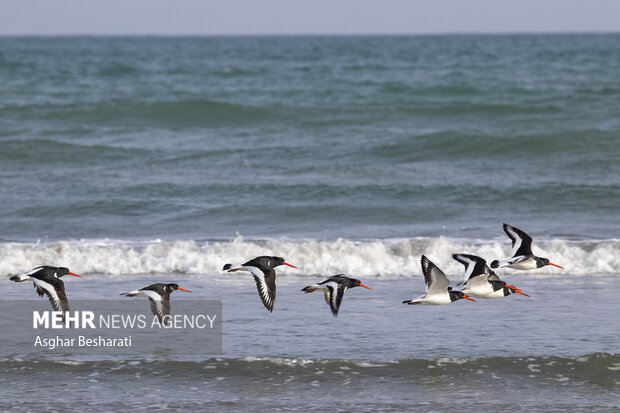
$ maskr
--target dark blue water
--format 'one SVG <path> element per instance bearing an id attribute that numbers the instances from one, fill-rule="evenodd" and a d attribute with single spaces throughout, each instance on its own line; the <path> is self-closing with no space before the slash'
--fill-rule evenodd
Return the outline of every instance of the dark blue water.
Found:
<path id="1" fill-rule="evenodd" d="M 620 83 L 617 76 L 620 47 L 619 35 L 519 36 L 166 38 L 0 38 L 0 183 L 2 240 L 93 238 L 138 239 L 230 239 L 237 232 L 249 237 L 382 238 L 441 235 L 492 239 L 504 220 L 535 229 L 544 236 L 572 239 L 602 239 L 618 237 L 620 104 Z"/>

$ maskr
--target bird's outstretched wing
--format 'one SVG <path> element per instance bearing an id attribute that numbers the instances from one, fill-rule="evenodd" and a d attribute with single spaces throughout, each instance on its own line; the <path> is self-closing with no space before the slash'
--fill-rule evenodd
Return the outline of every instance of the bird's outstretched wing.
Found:
<path id="1" fill-rule="evenodd" d="M 510 225 L 504 223 L 503 228 L 505 232 L 512 241 L 512 250 L 511 257 L 521 256 L 525 256 L 532 255 L 531 244 L 532 246 L 532 238 L 528 234 L 521 230 L 517 228 Z"/>
<path id="2" fill-rule="evenodd" d="M 36 290 L 36 292 L 41 298 L 44 294 L 44 290 L 37 286 L 35 282 L 33 280 L 33 286 Z"/>
<path id="3" fill-rule="evenodd" d="M 265 274 L 261 269 L 253 266 L 246 266 L 245 268 L 252 273 L 257 286 L 257 289 L 262 302 L 265 307 L 268 311 L 272 312 L 274 307 L 276 296 L 276 274 L 272 269 Z"/>
<path id="4" fill-rule="evenodd" d="M 426 290 L 428 295 L 438 294 L 444 292 L 448 289 L 449 284 L 449 280 L 441 270 L 425 256 L 422 254 L 421 260 L 421 264 L 426 284 Z"/>
<path id="5" fill-rule="evenodd" d="M 155 299 L 149 296 L 149 302 L 152 313 L 158 318 L 159 322 L 167 324 L 167 319 L 170 315 L 170 305 L 169 294 L 167 296 L 161 299 Z"/>
<path id="6" fill-rule="evenodd" d="M 465 266 L 465 272 L 464 277 L 465 281 L 482 274 L 486 274 L 491 273 L 490 269 L 487 265 L 485 260 L 479 256 L 467 254 L 452 254 L 452 258 L 459 262 Z"/>
<path id="7" fill-rule="evenodd" d="M 265 307 L 268 311 L 272 312 L 275 303 L 276 293 L 275 276 L 271 276 L 261 277 L 254 275 L 254 279 L 256 283 L 258 292 L 261 299 Z"/>
<path id="8" fill-rule="evenodd" d="M 67 299 L 63 282 L 58 279 L 54 279 L 47 281 L 33 278 L 32 280 L 35 284 L 37 289 L 37 293 L 43 292 L 48 298 L 54 311 L 62 311 L 62 321 L 65 322 L 65 313 L 69 311 L 69 304 Z"/>
<path id="9" fill-rule="evenodd" d="M 344 284 L 340 283 L 331 282 L 325 286 L 330 290 L 325 293 L 325 300 L 330 307 L 332 314 L 336 317 L 338 313 L 344 294 L 347 288 Z"/>

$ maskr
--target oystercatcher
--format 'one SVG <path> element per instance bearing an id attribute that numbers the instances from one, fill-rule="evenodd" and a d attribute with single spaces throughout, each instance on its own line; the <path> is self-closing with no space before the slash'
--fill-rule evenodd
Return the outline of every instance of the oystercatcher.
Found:
<path id="1" fill-rule="evenodd" d="M 339 274 L 330 277 L 320 283 L 305 287 L 301 290 L 308 294 L 317 290 L 323 291 L 325 300 L 330 307 L 335 318 L 337 315 L 345 292 L 348 288 L 363 287 L 371 290 L 373 289 L 363 284 L 362 284 L 360 280 L 347 277 L 343 274 Z"/>
<path id="2" fill-rule="evenodd" d="M 421 264 L 426 284 L 426 294 L 414 299 L 402 302 L 411 305 L 421 304 L 432 305 L 442 305 L 449 304 L 460 299 L 467 299 L 471 301 L 477 301 L 468 297 L 461 291 L 454 291 L 449 285 L 449 280 L 441 270 L 425 256 L 421 255 Z"/>
<path id="3" fill-rule="evenodd" d="M 465 294 L 477 298 L 483 298 L 487 299 L 503 297 L 515 293 L 521 294 L 530 297 L 519 289 L 504 282 L 488 267 L 485 260 L 478 256 L 466 254 L 453 254 L 453 258 L 465 266 L 465 277 L 466 281 L 462 282 L 466 287 L 461 291 Z"/>
<path id="4" fill-rule="evenodd" d="M 164 319 L 166 316 L 170 316 L 170 295 L 174 290 L 179 290 L 191 293 L 192 292 L 180 287 L 175 283 L 164 284 L 166 283 L 155 283 L 140 289 L 121 294 L 129 297 L 133 297 L 137 296 L 142 297 L 147 297 L 149 301 L 152 313 L 157 317 L 160 323 L 168 324 Z"/>
<path id="5" fill-rule="evenodd" d="M 503 228 L 505 232 L 512 241 L 512 257 L 503 261 L 497 260 L 492 261 L 491 268 L 495 269 L 505 267 L 521 270 L 530 270 L 540 268 L 549 265 L 563 269 L 564 268 L 549 261 L 549 259 L 540 257 L 533 255 L 531 247 L 532 243 L 532 238 L 525 232 L 517 228 L 504 223 Z"/>
<path id="6" fill-rule="evenodd" d="M 54 311 L 62 311 L 62 321 L 65 322 L 65 313 L 69 311 L 69 304 L 67 298 L 63 281 L 59 279 L 66 275 L 72 275 L 83 279 L 83 277 L 72 272 L 66 267 L 40 266 L 20 275 L 10 277 L 10 280 L 17 282 L 32 281 L 38 295 L 41 297 L 45 294 L 48 298 Z"/>
<path id="7" fill-rule="evenodd" d="M 274 268 L 281 265 L 286 265 L 295 268 L 295 266 L 288 263 L 281 257 L 269 256 L 259 256 L 239 266 L 233 267 L 232 264 L 225 264 L 223 270 L 228 272 L 243 271 L 247 271 L 252 274 L 256 283 L 259 295 L 266 309 L 272 313 L 276 296 L 276 274 Z"/>

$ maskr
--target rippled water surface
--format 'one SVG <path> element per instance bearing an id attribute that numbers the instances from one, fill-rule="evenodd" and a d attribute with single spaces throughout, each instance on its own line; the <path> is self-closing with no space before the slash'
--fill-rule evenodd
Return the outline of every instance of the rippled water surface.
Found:
<path id="1" fill-rule="evenodd" d="M 13 275 L 43 264 L 67 266 L 85 278 L 66 280 L 68 299 L 118 299 L 119 293 L 155 282 L 177 282 L 194 292 L 171 301 L 186 299 L 221 299 L 223 307 L 223 354 L 190 356 L 23 356 L 18 348 L 0 356 L 0 409 L 78 411 L 334 410 L 339 411 L 617 411 L 620 407 L 617 291 L 620 271 L 620 79 L 620 35 L 419 36 L 401 37 L 0 38 L 0 274 Z M 403 306 L 402 301 L 424 293 L 419 256 L 424 253 L 456 283 L 462 280 L 463 269 L 450 254 L 473 253 L 490 260 L 510 256 L 510 242 L 502 230 L 503 221 L 519 227 L 534 237 L 534 252 L 564 266 L 528 272 L 501 270 L 500 276 L 531 295 L 439 306 Z M 278 269 L 278 296 L 273 314 L 264 310 L 250 275 L 222 273 L 222 265 L 266 254 L 282 256 L 299 268 Z M 338 318 L 333 318 L 320 293 L 302 294 L 301 288 L 336 273 L 346 273 L 375 288 L 347 290 Z M 5 281 L 5 298 L 39 300 L 30 284 Z"/>

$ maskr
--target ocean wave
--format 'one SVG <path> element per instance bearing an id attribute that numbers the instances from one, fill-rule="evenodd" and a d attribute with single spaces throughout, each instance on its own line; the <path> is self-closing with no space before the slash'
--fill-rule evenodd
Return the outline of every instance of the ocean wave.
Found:
<path id="1" fill-rule="evenodd" d="M 146 156 L 151 152 L 147 149 L 135 148 L 125 146 L 121 147 L 99 144 L 93 145 L 71 142 L 59 141 L 51 139 L 13 139 L 0 142 L 0 160 L 8 162 L 35 163 L 39 162 L 63 164 L 69 162 L 87 162 L 91 165 L 94 159 L 98 162 L 110 161 L 114 160 L 133 159 Z M 32 151 L 35 146 L 38 150 Z"/>
<path id="2" fill-rule="evenodd" d="M 121 123 L 127 126 L 146 125 L 152 126 L 175 127 L 220 126 L 233 124 L 240 125 L 273 120 L 274 113 L 263 107 L 249 105 L 223 101 L 194 98 L 187 99 L 143 101 L 131 100 L 108 102 L 110 101 L 46 104 L 41 103 L 31 104 L 21 104 L 5 105 L 4 110 L 18 118 L 30 118 L 35 117 L 39 119 L 65 122 L 78 121 L 80 125 L 87 124 L 92 125 L 103 124 L 107 125 Z"/>
<path id="3" fill-rule="evenodd" d="M 617 383 L 617 371 L 620 365 L 620 354 L 596 353 L 570 357 L 554 356 L 526 356 L 449 358 L 425 359 L 400 359 L 392 361 L 378 361 L 330 359 L 306 359 L 290 357 L 275 357 L 210 358 L 189 360 L 117 359 L 99 360 L 84 360 L 0 358 L 0 371 L 36 369 L 38 373 L 58 371 L 97 372 L 115 375 L 122 375 L 139 371 L 147 376 L 155 371 L 158 375 L 195 375 L 203 377 L 207 369 L 223 380 L 233 380 L 240 377 L 248 378 L 273 377 L 280 374 L 293 375 L 297 381 L 316 380 L 321 376 L 323 381 L 334 379 L 341 380 L 345 376 L 389 378 L 393 380 L 410 380 L 414 371 L 421 381 L 441 376 L 447 376 L 465 380 L 484 380 L 487 375 L 516 376 L 563 382 L 587 382 L 612 389 Z"/>
<path id="4" fill-rule="evenodd" d="M 546 159 L 548 153 L 582 154 L 595 147 L 599 155 L 596 160 L 607 161 L 608 157 L 599 154 L 611 154 L 610 159 L 616 152 L 616 131 L 608 131 L 592 128 L 585 128 L 570 131 L 546 131 L 542 133 L 532 132 L 525 134 L 516 132 L 507 137 L 503 135 L 473 133 L 444 130 L 438 131 L 421 131 L 413 140 L 409 136 L 388 141 L 382 141 L 372 148 L 373 153 L 378 156 L 394 160 L 427 159 L 433 154 L 441 158 L 454 158 L 458 160 L 465 158 L 478 157 L 484 154 L 485 159 L 490 157 L 505 158 L 525 157 L 530 160 L 533 156 Z M 535 147 L 539 150 L 534 153 L 529 149 Z"/>
<path id="5" fill-rule="evenodd" d="M 18 274 L 40 265 L 68 266 L 75 272 L 86 274 L 100 274 L 112 276 L 174 273 L 204 275 L 220 274 L 224 263 L 241 263 L 255 256 L 266 255 L 283 256 L 300 270 L 282 272 L 281 276 L 302 275 L 325 275 L 344 273 L 354 276 L 392 278 L 421 276 L 420 255 L 425 254 L 449 275 L 463 275 L 463 266 L 450 258 L 453 253 L 468 253 L 478 255 L 488 260 L 509 257 L 510 245 L 500 241 L 466 240 L 454 240 L 442 237 L 359 241 L 343 239 L 329 241 L 276 239 L 248 240 L 239 235 L 231 241 L 159 240 L 140 242 L 116 240 L 69 240 L 29 243 L 7 242 L 0 243 L 0 274 Z M 533 252 L 565 267 L 563 271 L 553 267 L 545 267 L 533 272 L 528 272 L 528 276 L 611 275 L 620 273 L 620 240 L 574 241 L 555 239 L 536 242 Z M 525 274 L 515 270 L 503 269 L 502 273 Z"/>

